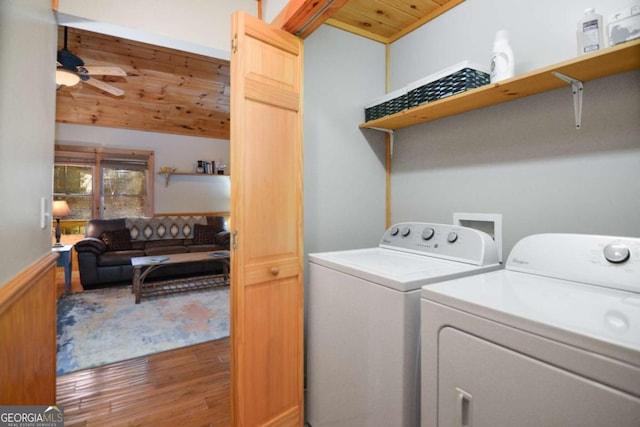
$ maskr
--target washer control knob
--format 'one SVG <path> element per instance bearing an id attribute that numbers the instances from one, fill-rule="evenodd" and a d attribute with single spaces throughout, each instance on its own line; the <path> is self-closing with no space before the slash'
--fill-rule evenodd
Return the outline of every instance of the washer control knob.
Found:
<path id="1" fill-rule="evenodd" d="M 390 232 L 391 236 L 396 236 L 399 232 L 399 228 L 395 226 L 391 228 Z"/>
<path id="2" fill-rule="evenodd" d="M 422 235 L 422 239 L 425 240 L 429 240 L 433 237 L 435 232 L 434 229 L 430 227 L 427 227 L 423 230 Z"/>
<path id="3" fill-rule="evenodd" d="M 622 244 L 609 244 L 603 249 L 604 256 L 609 262 L 614 263 L 622 263 L 628 260 L 630 256 L 630 251 L 628 247 Z"/>
<path id="4" fill-rule="evenodd" d="M 410 231 L 411 231 L 409 227 L 403 227 L 402 231 L 401 229 L 401 234 L 403 237 L 407 237 L 410 233 Z"/>
<path id="5" fill-rule="evenodd" d="M 459 235 L 455 232 L 449 232 L 447 236 L 447 240 L 449 243 L 453 243 L 457 240 L 458 236 Z"/>

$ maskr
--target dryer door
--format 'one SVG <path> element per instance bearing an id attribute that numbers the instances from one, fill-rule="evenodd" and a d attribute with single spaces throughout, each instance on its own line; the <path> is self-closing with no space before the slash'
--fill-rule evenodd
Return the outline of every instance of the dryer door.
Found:
<path id="1" fill-rule="evenodd" d="M 635 427 L 640 426 L 640 399 L 508 349 L 478 338 L 451 327 L 445 327 L 439 333 L 438 368 L 438 427 L 456 426 L 483 427 L 510 426 L 529 427 L 551 426 L 576 427 L 600 426 Z"/>

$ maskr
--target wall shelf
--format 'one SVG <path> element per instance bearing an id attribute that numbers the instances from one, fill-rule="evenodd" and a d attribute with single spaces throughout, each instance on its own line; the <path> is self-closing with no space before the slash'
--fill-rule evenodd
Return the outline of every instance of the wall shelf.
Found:
<path id="1" fill-rule="evenodd" d="M 190 172 L 174 172 L 171 175 L 193 176 L 223 176 L 225 175 L 211 174 L 204 173 Z"/>
<path id="2" fill-rule="evenodd" d="M 172 172 L 159 172 L 156 174 L 163 176 L 165 179 L 165 187 L 168 187 L 171 177 L 172 176 L 193 176 L 216 177 L 224 177 L 229 175 L 208 174 L 193 172 L 185 172 L 176 171 Z"/>
<path id="3" fill-rule="evenodd" d="M 566 82 L 557 77 L 554 72 L 567 76 L 579 81 L 583 82 L 640 68 L 640 40 L 634 40 L 575 58 L 558 64 L 533 71 L 513 78 L 474 89 L 446 98 L 363 123 L 360 128 L 395 130 L 442 118 L 509 101 L 567 86 Z"/>

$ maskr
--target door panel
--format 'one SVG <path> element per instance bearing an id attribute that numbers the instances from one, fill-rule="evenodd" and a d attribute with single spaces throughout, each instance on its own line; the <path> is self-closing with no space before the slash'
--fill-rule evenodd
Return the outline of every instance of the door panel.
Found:
<path id="1" fill-rule="evenodd" d="M 231 223 L 235 238 L 232 246 L 231 267 L 232 414 L 234 426 L 279 425 L 303 425 L 303 297 L 301 88 L 302 80 L 302 43 L 298 38 L 238 11 L 233 17 L 231 72 L 231 161 L 234 173 L 231 182 Z"/>
<path id="2" fill-rule="evenodd" d="M 245 222 L 246 229 L 242 233 L 251 239 L 252 244 L 245 247 L 248 262 L 257 262 L 274 256 L 279 257 L 285 254 L 296 255 L 299 249 L 296 237 L 297 221 L 297 197 L 295 172 L 291 166 L 295 164 L 296 150 L 289 141 L 296 140 L 296 121 L 297 113 L 271 105 L 267 105 L 247 100 L 244 117 L 248 123 L 261 123 L 267 116 L 273 125 L 249 127 L 245 134 L 246 141 L 251 141 L 243 166 L 247 171 L 242 174 L 245 186 L 241 196 L 244 209 L 259 214 Z M 266 244 L 254 244 L 257 240 Z"/>

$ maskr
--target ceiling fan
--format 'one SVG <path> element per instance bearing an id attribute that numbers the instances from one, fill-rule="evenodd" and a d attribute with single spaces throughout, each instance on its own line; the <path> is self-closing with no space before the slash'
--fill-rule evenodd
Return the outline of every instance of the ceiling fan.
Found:
<path id="1" fill-rule="evenodd" d="M 70 52 L 67 48 L 67 34 L 68 28 L 64 27 L 64 45 L 63 49 L 58 51 L 57 56 L 56 83 L 57 89 L 63 86 L 73 86 L 81 81 L 113 95 L 118 96 L 124 95 L 124 91 L 101 80 L 92 78 L 91 76 L 103 75 L 110 76 L 122 76 L 126 78 L 127 74 L 122 68 L 113 66 L 86 66 L 81 58 Z"/>

